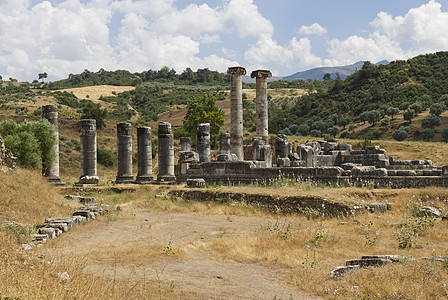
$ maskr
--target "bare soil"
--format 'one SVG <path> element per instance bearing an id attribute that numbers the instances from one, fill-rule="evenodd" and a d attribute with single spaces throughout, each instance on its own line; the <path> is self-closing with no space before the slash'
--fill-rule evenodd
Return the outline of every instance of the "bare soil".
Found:
<path id="1" fill-rule="evenodd" d="M 203 246 L 227 235 L 249 235 L 266 223 L 266 219 L 258 217 L 214 215 L 207 215 L 196 213 L 153 213 L 147 210 L 129 208 L 131 217 L 110 222 L 101 219 L 80 228 L 75 228 L 46 246 L 44 250 L 48 256 L 55 255 L 68 260 L 81 258 L 85 260 L 85 271 L 100 276 L 109 276 L 114 280 L 120 280 L 159 287 L 160 295 L 153 295 L 154 298 L 173 299 L 183 298 L 200 299 L 316 299 L 301 291 L 300 287 L 293 285 L 291 278 L 291 269 L 266 262 L 241 262 L 226 257 Z M 161 292 L 168 290 L 168 294 Z"/>

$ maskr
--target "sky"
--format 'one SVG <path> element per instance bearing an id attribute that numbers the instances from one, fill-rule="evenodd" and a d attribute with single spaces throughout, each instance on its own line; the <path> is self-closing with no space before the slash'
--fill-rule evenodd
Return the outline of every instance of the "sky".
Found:
<path id="1" fill-rule="evenodd" d="M 77 74 L 87 69 L 91 71 L 124 69 L 133 72 L 140 72 L 151 69 L 158 70 L 164 66 L 174 68 L 179 74 L 188 67 L 194 70 L 205 68 L 225 72 L 229 66 L 244 66 L 248 72 L 258 69 L 270 69 L 275 76 L 284 76 L 316 67 L 346 65 L 361 61 L 372 61 L 406 59 L 422 54 L 448 50 L 448 0 L 377 0 L 373 1 L 349 0 L 106 0 L 0 0 L 0 73 L 4 80 L 11 78 L 30 82 L 38 78 L 39 73 L 46 72 L 50 81 L 67 78 L 70 73 Z"/>

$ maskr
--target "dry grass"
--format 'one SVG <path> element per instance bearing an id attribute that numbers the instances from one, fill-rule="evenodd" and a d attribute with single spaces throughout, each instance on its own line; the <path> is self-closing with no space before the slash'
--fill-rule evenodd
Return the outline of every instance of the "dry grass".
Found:
<path id="1" fill-rule="evenodd" d="M 1 173 L 0 188 L 0 220 L 14 221 L 22 223 L 40 224 L 47 218 L 52 216 L 59 215 L 65 216 L 71 214 L 73 210 L 73 206 L 62 198 L 41 175 L 39 171 L 33 171 L 22 169 L 15 169 L 15 170 Z"/>
<path id="2" fill-rule="evenodd" d="M 116 93 L 116 94 L 135 89 L 135 86 L 118 86 L 102 85 L 97 86 L 93 86 L 65 89 L 60 91 L 65 91 L 73 93 L 78 99 L 88 99 L 97 102 L 101 96 L 105 97 L 115 95 L 112 93 Z M 101 102 L 103 105 L 104 103 L 102 100 Z"/>

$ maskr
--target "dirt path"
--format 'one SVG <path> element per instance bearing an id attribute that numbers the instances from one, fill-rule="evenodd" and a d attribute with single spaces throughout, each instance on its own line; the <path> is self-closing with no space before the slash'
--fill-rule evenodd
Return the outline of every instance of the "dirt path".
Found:
<path id="1" fill-rule="evenodd" d="M 175 291 L 176 298 L 203 299 L 313 299 L 300 291 L 299 287 L 291 286 L 288 279 L 288 270 L 272 264 L 239 262 L 226 257 L 221 253 L 208 249 L 202 246 L 229 234 L 248 235 L 267 222 L 265 218 L 216 215 L 205 215 L 194 213 L 177 213 L 157 214 L 137 209 L 133 218 L 107 223 L 97 220 L 90 230 L 76 230 L 70 231 L 52 244 L 47 251 L 61 257 L 84 257 L 87 265 L 86 271 L 98 274 L 102 274 L 128 281 L 148 281 Z"/>

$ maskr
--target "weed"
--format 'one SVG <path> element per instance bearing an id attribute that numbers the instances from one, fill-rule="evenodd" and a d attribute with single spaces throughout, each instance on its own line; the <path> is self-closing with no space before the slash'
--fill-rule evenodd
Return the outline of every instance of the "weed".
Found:
<path id="1" fill-rule="evenodd" d="M 173 249 L 173 243 L 172 238 L 164 248 L 164 253 L 168 255 L 168 256 L 172 255 L 176 254 L 175 253 Z"/>
<path id="2" fill-rule="evenodd" d="M 394 232 L 399 244 L 399 248 L 411 248 L 416 245 L 417 239 L 422 232 L 426 229 L 435 225 L 435 219 L 427 217 L 422 217 L 420 218 L 411 218 L 399 224 L 399 228 Z"/>
<path id="3" fill-rule="evenodd" d="M 316 255 L 317 251 L 317 247 L 313 247 L 313 256 L 311 260 L 309 253 L 310 249 L 310 245 L 306 245 L 306 250 L 305 259 L 302 263 L 302 265 L 306 268 L 317 268 L 318 263 Z"/>
<path id="4" fill-rule="evenodd" d="M 373 222 L 371 221 L 370 220 L 368 224 L 364 224 L 364 230 L 365 234 L 364 235 L 366 240 L 366 244 L 370 246 L 374 246 L 376 243 L 378 239 L 380 234 L 380 230 L 378 229 L 375 231 L 375 235 L 372 235 L 371 232 L 373 226 Z M 374 228 L 373 230 L 375 230 Z"/>
<path id="5" fill-rule="evenodd" d="M 288 223 L 286 220 L 282 221 L 278 215 L 276 222 L 275 223 L 270 219 L 268 219 L 268 224 L 266 228 L 271 234 L 275 234 L 279 236 L 285 240 L 289 237 L 291 236 L 291 228 L 293 220 L 290 220 Z"/>

